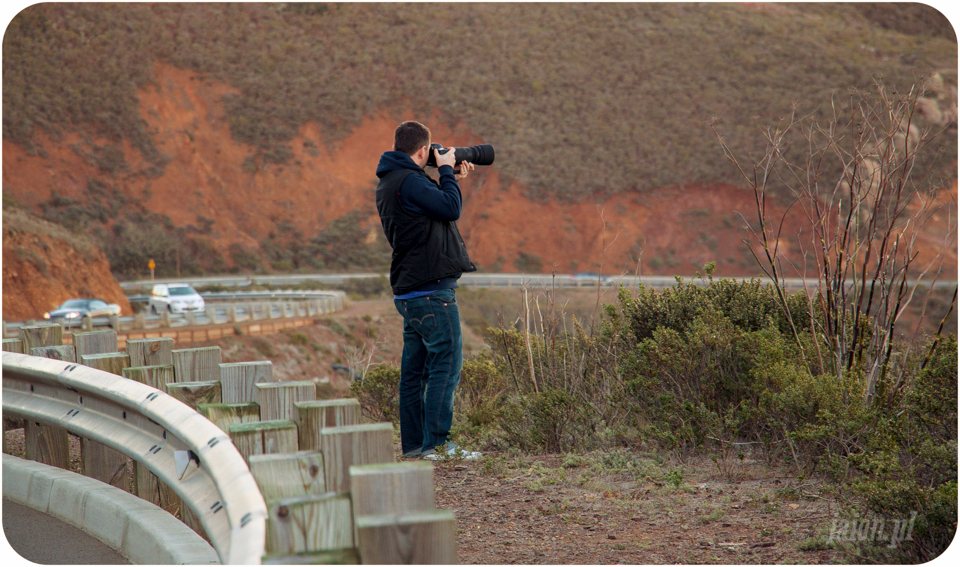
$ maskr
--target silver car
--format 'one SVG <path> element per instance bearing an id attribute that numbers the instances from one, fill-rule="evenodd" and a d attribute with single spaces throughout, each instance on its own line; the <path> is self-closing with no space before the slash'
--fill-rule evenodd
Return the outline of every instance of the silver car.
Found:
<path id="1" fill-rule="evenodd" d="M 188 284 L 180 283 L 172 283 L 170 284 L 157 284 L 153 286 L 149 303 L 149 309 L 151 313 L 156 314 L 163 312 L 178 313 L 203 311 L 205 307 L 204 300 L 194 288 Z"/>
<path id="2" fill-rule="evenodd" d="M 55 309 L 44 314 L 45 319 L 65 327 L 79 326 L 84 316 L 95 317 L 108 317 L 112 315 L 120 315 L 121 307 L 116 304 L 109 304 L 100 299 L 69 299 Z"/>

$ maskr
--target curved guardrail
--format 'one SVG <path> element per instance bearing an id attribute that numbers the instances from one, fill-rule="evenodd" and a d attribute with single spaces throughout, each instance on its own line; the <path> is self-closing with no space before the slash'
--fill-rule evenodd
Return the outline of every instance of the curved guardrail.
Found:
<path id="1" fill-rule="evenodd" d="M 164 392 L 122 377 L 78 364 L 8 352 L 2 352 L 2 405 L 4 414 L 63 428 L 76 435 L 97 441 L 127 455 L 146 467 L 171 488 L 196 515 L 223 564 L 259 564 L 264 553 L 267 509 L 257 485 L 246 464 L 227 434 L 186 405 Z M 191 458 L 181 475 L 177 464 L 177 455 Z"/>
<path id="2" fill-rule="evenodd" d="M 256 301 L 254 305 L 263 308 L 261 315 L 262 320 L 308 317 L 343 310 L 347 295 L 341 291 L 311 292 L 285 291 L 267 292 L 222 292 L 201 294 L 209 304 L 203 312 L 170 314 L 167 322 L 163 323 L 163 316 L 144 313 L 135 316 L 105 317 L 96 317 L 89 321 L 90 328 L 110 325 L 116 330 L 136 331 L 169 327 L 214 325 L 235 322 L 239 320 L 253 321 L 255 315 L 250 311 L 251 303 L 245 300 Z M 22 322 L 4 322 L 1 330 L 4 337 L 16 335 L 16 329 L 22 326 L 34 324 L 34 321 Z M 150 296 L 129 296 L 130 303 L 146 303 Z M 75 319 L 72 328 L 83 328 L 83 320 Z M 236 302 L 231 312 L 229 302 Z M 64 328 L 71 328 L 63 323 Z"/>

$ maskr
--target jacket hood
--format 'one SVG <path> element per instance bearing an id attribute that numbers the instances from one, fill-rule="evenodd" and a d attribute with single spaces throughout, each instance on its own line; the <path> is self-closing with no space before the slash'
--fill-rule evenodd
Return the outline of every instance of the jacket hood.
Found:
<path id="1" fill-rule="evenodd" d="M 423 170 L 414 162 L 410 156 L 402 152 L 396 151 L 387 151 L 382 154 L 376 170 L 376 174 L 378 178 L 383 178 L 386 174 L 399 169 L 410 169 L 422 172 Z"/>

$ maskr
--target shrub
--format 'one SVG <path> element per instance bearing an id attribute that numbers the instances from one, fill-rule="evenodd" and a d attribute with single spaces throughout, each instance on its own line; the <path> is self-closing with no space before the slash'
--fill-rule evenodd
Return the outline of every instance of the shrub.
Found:
<path id="1" fill-rule="evenodd" d="M 228 250 L 233 260 L 239 268 L 246 271 L 255 272 L 260 271 L 261 267 L 261 261 L 257 253 L 249 249 L 240 243 L 232 243 Z"/>
<path id="2" fill-rule="evenodd" d="M 353 211 L 331 222 L 328 227 L 312 238 L 302 254 L 314 256 L 318 259 L 320 266 L 326 269 L 352 269 L 356 268 L 385 269 L 390 265 L 391 251 L 381 231 L 374 232 L 376 238 L 371 242 L 367 243 L 367 233 L 361 228 L 360 211 Z"/>
<path id="3" fill-rule="evenodd" d="M 898 562 L 913 563 L 931 561 L 951 545 L 956 533 L 958 508 L 957 445 L 958 408 L 957 403 L 957 339 L 953 334 L 938 342 L 927 365 L 918 374 L 899 404 L 877 415 L 877 432 L 868 439 L 862 451 L 849 459 L 860 476 L 852 483 L 855 493 L 861 497 L 867 509 L 886 518 L 908 518 L 917 513 L 911 545 L 901 544 L 892 560 Z"/>
<path id="4" fill-rule="evenodd" d="M 514 261 L 514 265 L 519 272 L 528 273 L 541 273 L 543 265 L 542 259 L 538 255 L 520 250 L 517 257 Z"/>
<path id="5" fill-rule="evenodd" d="M 772 287 L 762 285 L 758 279 L 739 282 L 729 279 L 709 280 L 700 285 L 677 278 L 677 283 L 674 287 L 658 292 L 641 284 L 637 297 L 631 297 L 628 291 L 622 290 L 619 300 L 625 316 L 629 318 L 634 337 L 638 342 L 651 337 L 655 329 L 663 327 L 683 332 L 699 313 L 713 309 L 729 319 L 734 326 L 746 331 L 757 331 L 767 326 L 769 319 L 783 333 L 791 332 L 791 321 L 798 331 L 808 329 L 810 325 L 806 295 L 801 292 L 788 298 L 789 314 L 779 307 Z"/>
<path id="6" fill-rule="evenodd" d="M 351 383 L 351 392 L 360 402 L 363 414 L 369 419 L 375 422 L 392 422 L 395 426 L 399 426 L 399 417 L 398 392 L 400 377 L 400 368 L 394 365 L 385 363 L 371 368 L 361 379 L 355 380 Z"/>
<path id="7" fill-rule="evenodd" d="M 501 396 L 506 389 L 506 381 L 504 376 L 498 369 L 487 352 L 479 356 L 465 360 L 462 368 L 460 382 L 457 390 L 458 404 L 458 412 L 462 413 L 469 424 L 476 427 L 488 426 L 496 422 L 497 410 L 501 401 Z"/>

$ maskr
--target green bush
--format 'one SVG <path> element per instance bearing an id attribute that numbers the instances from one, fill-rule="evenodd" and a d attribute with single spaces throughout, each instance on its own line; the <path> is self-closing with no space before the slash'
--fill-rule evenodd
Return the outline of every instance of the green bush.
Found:
<path id="1" fill-rule="evenodd" d="M 390 265 L 391 251 L 381 230 L 376 230 L 374 234 L 376 238 L 371 242 L 367 243 L 367 233 L 360 227 L 361 211 L 354 211 L 332 221 L 328 226 L 309 241 L 309 245 L 300 254 L 314 257 L 319 268 L 333 270 L 368 269 L 386 270 Z"/>
<path id="2" fill-rule="evenodd" d="M 655 329 L 662 327 L 683 333 L 701 312 L 715 309 L 735 326 L 745 331 L 757 331 L 765 327 L 772 321 L 781 332 L 787 334 L 795 327 L 799 331 L 809 329 L 811 324 L 806 295 L 801 292 L 787 298 L 788 312 L 783 309 L 771 285 L 763 286 L 758 279 L 738 282 L 730 279 L 708 280 L 699 284 L 677 279 L 677 284 L 671 288 L 658 292 L 641 284 L 636 298 L 622 289 L 619 299 L 624 315 L 630 319 L 630 327 L 637 342 L 652 336 Z"/>
<path id="3" fill-rule="evenodd" d="M 360 402 L 363 414 L 370 420 L 374 422 L 392 422 L 395 426 L 399 426 L 399 418 L 398 391 L 400 379 L 400 368 L 394 365 L 386 363 L 372 367 L 362 378 L 351 383 L 351 392 Z"/>
<path id="4" fill-rule="evenodd" d="M 261 260 L 258 254 L 254 251 L 249 249 L 240 243 L 232 243 L 229 247 L 228 251 L 235 264 L 242 270 L 249 272 L 256 272 L 261 271 Z"/>
<path id="5" fill-rule="evenodd" d="M 866 509 L 887 518 L 908 518 L 913 514 L 917 515 L 912 542 L 905 542 L 896 548 L 892 561 L 908 563 L 926 562 L 935 558 L 951 544 L 956 534 L 958 508 L 957 473 L 958 451 L 957 429 L 958 425 L 957 384 L 958 376 L 956 335 L 942 338 L 936 346 L 929 362 L 917 375 L 899 404 L 877 416 L 877 431 L 865 444 L 863 451 L 851 457 L 850 461 L 860 475 L 852 484 L 856 494 L 862 498 Z"/>
<path id="6" fill-rule="evenodd" d="M 501 402 L 501 397 L 507 386 L 504 375 L 499 371 L 487 352 L 476 357 L 465 359 L 461 373 L 461 377 L 457 392 L 457 411 L 463 414 L 468 423 L 474 427 L 480 427 L 489 426 L 496 423 L 498 409 Z"/>

